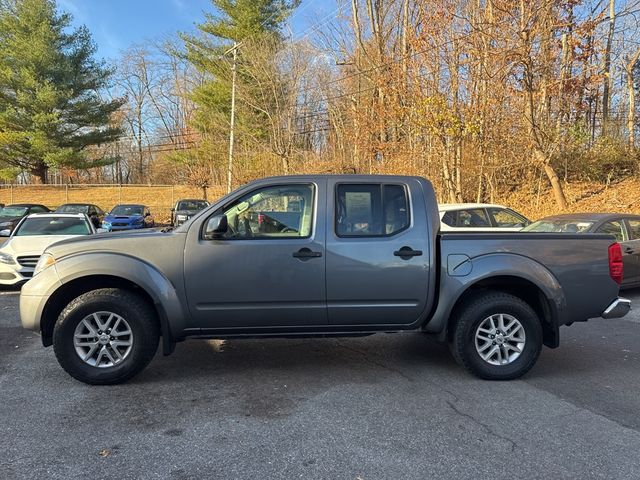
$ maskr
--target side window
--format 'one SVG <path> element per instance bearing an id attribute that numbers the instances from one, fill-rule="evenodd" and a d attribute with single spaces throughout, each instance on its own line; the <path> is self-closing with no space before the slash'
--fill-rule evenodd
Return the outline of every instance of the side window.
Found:
<path id="1" fill-rule="evenodd" d="M 630 238 L 632 240 L 640 240 L 640 220 L 632 219 L 628 219 L 627 222 L 628 222 Z"/>
<path id="2" fill-rule="evenodd" d="M 451 227 L 456 227 L 457 212 L 453 211 L 448 211 L 446 212 L 445 212 L 441 220 L 443 223 Z"/>
<path id="3" fill-rule="evenodd" d="M 267 187 L 251 192 L 217 214 L 221 213 L 227 216 L 228 230 L 224 237 L 229 239 L 268 238 L 302 238 L 311 236 L 312 227 L 314 186 L 307 183 Z"/>
<path id="4" fill-rule="evenodd" d="M 39 206 L 34 206 L 30 208 L 30 213 L 43 213 L 47 211 L 43 208 Z"/>
<path id="5" fill-rule="evenodd" d="M 336 197 L 335 228 L 336 234 L 341 237 L 374 236 L 383 236 L 392 235 L 406 229 L 409 225 L 409 205 L 405 187 L 401 185 L 361 184 L 342 184 L 337 186 Z"/>
<path id="6" fill-rule="evenodd" d="M 624 241 L 623 229 L 621 221 L 611 221 L 606 223 L 599 227 L 596 231 L 598 233 L 602 233 L 612 235 L 617 239 L 615 240 L 620 242 Z"/>
<path id="7" fill-rule="evenodd" d="M 451 212 L 457 214 L 455 226 L 461 228 L 486 227 L 490 227 L 491 224 L 484 209 L 469 209 L 467 210 L 460 210 L 456 212 Z"/>
<path id="8" fill-rule="evenodd" d="M 512 227 L 526 227 L 526 220 L 522 217 L 507 209 L 494 208 L 489 209 L 489 214 L 494 218 L 495 224 L 499 227 L 505 228 Z"/>

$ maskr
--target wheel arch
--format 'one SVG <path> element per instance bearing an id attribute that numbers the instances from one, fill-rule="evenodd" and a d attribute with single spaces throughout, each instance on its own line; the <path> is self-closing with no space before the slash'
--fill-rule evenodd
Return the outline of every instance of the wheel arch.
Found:
<path id="1" fill-rule="evenodd" d="M 515 275 L 499 275 L 481 279 L 467 286 L 458 296 L 452 307 L 446 330 L 446 339 L 450 341 L 454 325 L 457 319 L 457 314 L 466 302 L 467 298 L 474 296 L 484 291 L 498 291 L 510 294 L 526 302 L 536 313 L 541 322 L 543 333 L 543 342 L 547 347 L 556 348 L 559 344 L 559 334 L 558 311 L 554 303 L 536 283 L 524 277 Z"/>
<path id="2" fill-rule="evenodd" d="M 136 281 L 126 277 L 112 274 L 98 273 L 94 274 L 78 276 L 62 283 L 50 296 L 43 309 L 40 321 L 40 326 L 43 345 L 48 346 L 52 345 L 53 330 L 56 322 L 63 309 L 75 298 L 87 292 L 103 288 L 120 288 L 135 293 L 145 300 L 156 312 L 162 338 L 163 352 L 166 356 L 171 353 L 175 345 L 175 338 L 168 320 L 168 314 L 162 302 L 152 295 L 149 288 Z"/>
<path id="3" fill-rule="evenodd" d="M 440 293 L 436 310 L 426 321 L 422 328 L 425 332 L 435 334 L 440 341 L 448 340 L 451 323 L 456 319 L 455 311 L 471 293 L 482 289 L 504 291 L 523 299 L 532 307 L 541 320 L 544 333 L 544 344 L 552 348 L 558 347 L 559 341 L 559 326 L 566 323 L 566 300 L 562 286 L 549 269 L 532 259 L 521 255 L 510 253 L 494 253 L 472 258 L 470 272 L 465 275 L 450 275 L 444 260 L 441 269 Z"/>

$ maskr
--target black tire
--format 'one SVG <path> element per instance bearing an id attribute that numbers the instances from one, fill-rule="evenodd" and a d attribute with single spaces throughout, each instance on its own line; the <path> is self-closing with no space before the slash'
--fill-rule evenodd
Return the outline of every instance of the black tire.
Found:
<path id="1" fill-rule="evenodd" d="M 91 291 L 77 297 L 62 311 L 55 325 L 53 335 L 53 345 L 55 354 L 59 363 L 66 372 L 79 381 L 95 385 L 107 385 L 125 382 L 144 369 L 153 358 L 158 346 L 160 333 L 156 313 L 148 303 L 138 295 L 130 291 L 113 288 L 105 288 Z M 76 351 L 74 344 L 74 333 L 79 323 L 87 316 L 100 311 L 113 312 L 127 321 L 133 336 L 131 349 L 121 362 L 111 366 L 99 368 L 84 362 Z"/>
<path id="2" fill-rule="evenodd" d="M 452 353 L 457 362 L 473 374 L 481 378 L 491 380 L 510 380 L 518 378 L 527 373 L 535 364 L 540 354 L 543 342 L 543 333 L 540 320 L 531 306 L 518 297 L 507 293 L 494 291 L 483 291 L 475 294 L 463 303 L 460 308 L 456 310 L 450 345 Z M 481 323 L 490 316 L 498 314 L 505 314 L 510 315 L 518 320 L 524 329 L 526 340 L 519 356 L 510 363 L 502 365 L 494 365 L 483 359 L 476 349 L 476 332 Z"/>

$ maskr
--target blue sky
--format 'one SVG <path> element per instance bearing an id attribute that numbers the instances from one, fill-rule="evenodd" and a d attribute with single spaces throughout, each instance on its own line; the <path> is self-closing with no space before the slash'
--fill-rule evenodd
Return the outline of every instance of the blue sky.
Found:
<path id="1" fill-rule="evenodd" d="M 107 59 L 117 57 L 119 52 L 132 44 L 142 44 L 148 40 L 155 40 L 179 31 L 191 31 L 195 29 L 194 24 L 203 21 L 203 11 L 214 12 L 210 0 L 57 0 L 59 8 L 72 14 L 76 25 L 84 24 L 89 28 L 98 46 L 98 56 Z M 337 0 L 303 0 L 291 19 L 291 27 L 294 37 L 305 35 L 314 24 L 322 24 L 339 13 Z"/>

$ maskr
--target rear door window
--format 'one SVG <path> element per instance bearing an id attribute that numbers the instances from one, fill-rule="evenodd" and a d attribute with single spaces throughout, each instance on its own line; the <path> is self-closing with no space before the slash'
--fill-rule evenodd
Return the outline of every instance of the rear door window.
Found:
<path id="1" fill-rule="evenodd" d="M 640 240 L 640 220 L 634 219 L 627 219 L 629 234 L 631 240 Z"/>
<path id="2" fill-rule="evenodd" d="M 622 221 L 618 220 L 607 222 L 600 226 L 596 231 L 598 233 L 602 233 L 612 235 L 617 239 L 615 240 L 620 242 L 624 241 L 624 232 L 622 224 Z"/>
<path id="3" fill-rule="evenodd" d="M 511 228 L 524 227 L 528 224 L 525 218 L 519 215 L 514 212 L 507 209 L 495 208 L 489 208 L 488 210 L 495 223 L 496 226 L 500 228 Z"/>
<path id="4" fill-rule="evenodd" d="M 387 236 L 393 235 L 407 229 L 410 223 L 408 196 L 404 185 L 386 184 L 339 184 L 336 190 L 335 232 L 340 237 Z"/>

